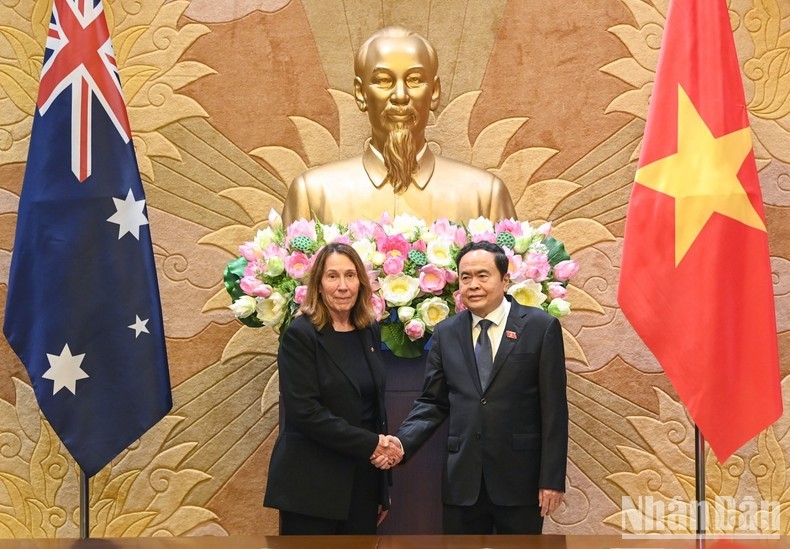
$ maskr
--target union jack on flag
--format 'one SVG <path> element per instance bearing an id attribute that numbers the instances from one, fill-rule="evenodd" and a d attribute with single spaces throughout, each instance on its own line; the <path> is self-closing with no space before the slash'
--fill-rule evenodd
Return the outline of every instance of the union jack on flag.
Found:
<path id="1" fill-rule="evenodd" d="M 3 330 L 9 342 L 26 367 L 42 412 L 85 474 L 91 477 L 159 421 L 172 406 L 162 315 L 145 196 L 136 161 L 121 86 L 101 0 L 54 0 L 53 10 L 19 207 Z"/>
<path id="2" fill-rule="evenodd" d="M 68 88 L 71 92 L 71 169 L 81 183 L 91 175 L 92 132 L 91 123 L 91 98 L 95 96 L 126 144 L 130 140 L 131 133 L 116 63 L 102 4 L 87 0 L 55 1 L 46 44 L 47 56 L 42 71 L 37 106 L 43 117 L 54 101 Z"/>

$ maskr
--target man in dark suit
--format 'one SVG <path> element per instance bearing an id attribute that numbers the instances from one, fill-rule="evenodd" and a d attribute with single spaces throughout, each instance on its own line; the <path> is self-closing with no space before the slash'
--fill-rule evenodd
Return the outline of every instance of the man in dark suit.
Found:
<path id="1" fill-rule="evenodd" d="M 467 244 L 457 255 L 461 300 L 468 309 L 440 323 L 434 333 L 427 359 L 424 389 L 397 433 L 408 460 L 449 415 L 447 457 L 443 473 L 443 527 L 446 534 L 540 534 L 544 518 L 559 506 L 564 493 L 568 442 L 568 416 L 564 351 L 559 321 L 540 309 L 522 306 L 504 295 L 509 282 L 507 257 L 498 245 L 487 242 Z"/>

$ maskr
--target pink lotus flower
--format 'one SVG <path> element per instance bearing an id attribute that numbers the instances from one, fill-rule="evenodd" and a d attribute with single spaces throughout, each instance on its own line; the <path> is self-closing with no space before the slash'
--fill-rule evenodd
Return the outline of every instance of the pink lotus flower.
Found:
<path id="1" fill-rule="evenodd" d="M 277 229 L 281 228 L 283 224 L 282 219 L 278 212 L 271 207 L 269 212 L 268 217 L 269 226 L 273 228 L 273 229 Z"/>
<path id="2" fill-rule="evenodd" d="M 551 222 L 546 222 L 539 226 L 535 231 L 544 236 L 549 236 L 551 230 L 552 224 Z"/>
<path id="3" fill-rule="evenodd" d="M 425 253 L 427 249 L 427 243 L 421 239 L 417 239 L 412 245 L 412 249 Z"/>
<path id="4" fill-rule="evenodd" d="M 390 225 L 392 222 L 392 218 L 388 211 L 385 211 L 381 216 L 379 222 L 380 225 Z"/>
<path id="5" fill-rule="evenodd" d="M 445 282 L 448 284 L 453 284 L 458 280 L 458 276 L 456 272 L 452 271 L 453 270 L 445 269 L 444 272 Z"/>
<path id="6" fill-rule="evenodd" d="M 240 287 L 246 294 L 257 297 L 267 298 L 271 296 L 272 292 L 272 287 L 264 283 L 259 278 L 248 276 L 244 276 L 240 282 Z"/>
<path id="7" fill-rule="evenodd" d="M 529 252 L 525 258 L 524 263 L 524 273 L 525 277 L 535 281 L 540 282 L 546 279 L 551 269 L 547 256 L 543 254 L 535 252 Z"/>
<path id="8" fill-rule="evenodd" d="M 253 242 L 246 242 L 239 247 L 240 256 L 241 255 L 249 262 L 257 260 L 263 256 L 263 252 L 260 247 Z"/>
<path id="9" fill-rule="evenodd" d="M 262 282 L 254 276 L 244 276 L 239 283 L 241 290 L 245 293 L 249 295 L 253 295 L 254 289 L 258 287 Z"/>
<path id="10" fill-rule="evenodd" d="M 285 259 L 285 269 L 289 276 L 297 280 L 302 280 L 309 271 L 311 260 L 302 252 L 296 251 Z"/>
<path id="11" fill-rule="evenodd" d="M 453 296 L 455 304 L 456 314 L 461 312 L 466 309 L 466 307 L 463 303 L 461 299 L 460 292 L 460 290 L 455 290 L 457 291 L 453 292 Z"/>
<path id="12" fill-rule="evenodd" d="M 496 236 L 493 232 L 488 231 L 481 233 L 472 235 L 471 242 L 477 242 L 486 241 L 496 243 Z"/>
<path id="13" fill-rule="evenodd" d="M 262 272 L 262 270 L 259 265 L 257 261 L 249 262 L 248 263 L 245 268 L 243 275 L 245 277 L 254 277 Z"/>
<path id="14" fill-rule="evenodd" d="M 419 276 L 419 282 L 420 290 L 426 293 L 432 293 L 436 295 L 440 295 L 447 282 L 444 274 L 444 270 L 432 265 L 426 265 L 420 269 Z"/>
<path id="15" fill-rule="evenodd" d="M 441 218 L 433 223 L 430 229 L 435 234 L 440 238 L 453 239 L 455 234 L 456 228 L 455 226 L 450 224 L 449 220 L 446 218 Z"/>
<path id="16" fill-rule="evenodd" d="M 377 250 L 387 255 L 396 255 L 391 252 L 397 252 L 397 255 L 403 256 L 404 260 L 412 247 L 402 234 L 397 234 L 390 236 L 385 236 L 377 238 Z"/>
<path id="17" fill-rule="evenodd" d="M 349 224 L 349 232 L 355 240 L 368 239 L 373 239 L 377 225 L 374 221 L 360 219 L 353 221 Z"/>
<path id="18" fill-rule="evenodd" d="M 453 243 L 460 248 L 464 246 L 467 242 L 467 236 L 466 231 L 461 227 L 457 227 L 453 239 Z"/>
<path id="19" fill-rule="evenodd" d="M 374 270 L 370 270 L 366 272 L 370 282 L 372 291 L 376 292 L 379 290 L 381 285 L 378 277 L 379 275 L 378 271 Z"/>
<path id="20" fill-rule="evenodd" d="M 307 292 L 307 285 L 300 285 L 295 288 L 294 293 L 294 302 L 300 305 L 304 302 Z"/>
<path id="21" fill-rule="evenodd" d="M 287 256 L 288 256 L 288 252 L 285 248 L 281 247 L 274 243 L 271 243 L 263 252 L 263 258 L 267 261 L 274 257 L 280 258 L 284 261 Z"/>
<path id="22" fill-rule="evenodd" d="M 395 275 L 401 273 L 403 270 L 405 260 L 404 259 L 405 256 L 397 255 L 393 254 L 388 256 L 384 262 L 382 266 L 383 271 L 388 275 Z"/>
<path id="23" fill-rule="evenodd" d="M 382 225 L 375 225 L 373 232 L 372 239 L 378 243 L 380 239 L 381 240 L 387 239 L 387 233 Z"/>
<path id="24" fill-rule="evenodd" d="M 371 297 L 370 304 L 373 310 L 376 319 L 381 319 L 387 315 L 386 308 L 386 301 L 382 297 L 375 293 Z"/>
<path id="25" fill-rule="evenodd" d="M 425 333 L 425 326 L 422 321 L 417 319 L 413 319 L 408 322 L 404 325 L 404 330 L 406 334 L 410 340 L 415 341 L 421 338 Z"/>
<path id="26" fill-rule="evenodd" d="M 315 221 L 313 220 L 308 221 L 304 219 L 300 219 L 295 221 L 288 226 L 286 230 L 286 244 L 290 244 L 293 239 L 298 236 L 304 236 L 309 238 L 314 241 L 317 237 L 315 225 Z"/>
<path id="27" fill-rule="evenodd" d="M 508 273 L 510 276 L 511 282 L 516 283 L 524 280 L 525 277 L 524 272 L 524 267 L 523 258 L 512 250 L 505 248 L 505 253 L 508 259 Z"/>
<path id="28" fill-rule="evenodd" d="M 552 282 L 548 284 L 548 294 L 551 299 L 564 299 L 567 294 L 567 289 L 559 282 Z"/>
<path id="29" fill-rule="evenodd" d="M 558 263 L 554 268 L 554 278 L 559 281 L 565 281 L 577 273 L 579 269 L 579 264 L 572 260 L 566 260 Z"/>
<path id="30" fill-rule="evenodd" d="M 346 245 L 351 245 L 351 241 L 348 234 L 344 234 L 335 238 L 332 242 L 339 243 L 348 244 Z"/>
<path id="31" fill-rule="evenodd" d="M 495 225 L 495 230 L 497 234 L 501 232 L 509 232 L 515 236 L 519 236 L 523 234 L 520 222 L 510 218 L 502 220 Z"/>

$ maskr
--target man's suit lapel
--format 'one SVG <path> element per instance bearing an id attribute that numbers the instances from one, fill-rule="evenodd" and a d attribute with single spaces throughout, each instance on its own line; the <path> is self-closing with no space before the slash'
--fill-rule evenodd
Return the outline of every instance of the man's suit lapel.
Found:
<path id="1" fill-rule="evenodd" d="M 523 336 L 524 331 L 526 324 L 526 311 L 514 301 L 511 301 L 511 308 L 506 323 L 505 330 L 502 336 L 496 356 L 495 356 L 493 368 L 488 385 L 489 388 L 494 381 L 498 373 L 507 360 L 509 355 L 516 345 L 519 337 Z M 509 332 L 512 337 L 507 337 Z"/>
<path id="2" fill-rule="evenodd" d="M 483 392 L 479 377 L 474 350 L 472 343 L 472 317 L 470 311 L 464 311 L 456 317 L 460 325 L 460 329 L 454 331 L 458 337 L 457 345 L 461 350 L 463 355 L 462 359 L 468 370 L 471 378 L 480 395 Z"/>
<path id="3" fill-rule="evenodd" d="M 361 392 L 351 373 L 347 370 L 343 359 L 346 354 L 342 345 L 337 337 L 333 337 L 331 325 L 327 324 L 324 328 L 318 331 L 318 342 L 326 351 L 332 361 L 337 367 L 346 377 L 355 389 L 357 393 L 361 395 Z"/>

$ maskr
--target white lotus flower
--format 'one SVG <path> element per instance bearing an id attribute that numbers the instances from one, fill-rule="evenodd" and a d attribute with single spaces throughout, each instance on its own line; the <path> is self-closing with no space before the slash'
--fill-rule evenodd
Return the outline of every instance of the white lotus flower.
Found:
<path id="1" fill-rule="evenodd" d="M 524 306 L 528 306 L 540 308 L 541 304 L 547 299 L 547 295 L 542 292 L 542 285 L 532 280 L 528 280 L 512 285 L 507 291 L 518 303 Z"/>
<path id="2" fill-rule="evenodd" d="M 381 293 L 390 306 L 400 307 L 408 305 L 419 293 L 419 279 L 401 273 L 394 275 L 389 275 L 381 280 Z"/>

